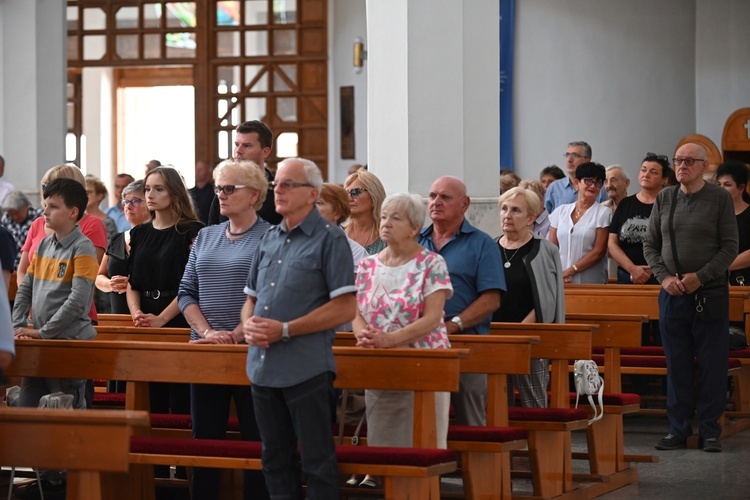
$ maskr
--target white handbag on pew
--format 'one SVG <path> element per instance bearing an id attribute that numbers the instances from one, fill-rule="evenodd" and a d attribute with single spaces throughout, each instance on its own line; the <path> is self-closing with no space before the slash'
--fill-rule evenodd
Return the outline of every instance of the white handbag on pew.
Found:
<path id="1" fill-rule="evenodd" d="M 603 405 L 603 379 L 599 374 L 597 364 L 592 360 L 577 360 L 574 364 L 574 379 L 576 391 L 576 409 L 578 405 L 579 396 L 586 395 L 594 411 L 594 418 L 588 421 L 589 425 L 603 417 L 604 410 Z M 598 413 L 593 397 L 597 395 L 599 405 L 601 409 Z"/>

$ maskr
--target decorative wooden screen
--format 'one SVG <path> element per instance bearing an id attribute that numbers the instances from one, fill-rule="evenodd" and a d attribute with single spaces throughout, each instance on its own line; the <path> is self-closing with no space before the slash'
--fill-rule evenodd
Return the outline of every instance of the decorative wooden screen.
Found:
<path id="1" fill-rule="evenodd" d="M 94 67 L 192 66 L 196 100 L 196 126 L 195 139 L 196 157 L 217 161 L 232 155 L 233 129 L 243 121 L 257 119 L 269 124 L 276 138 L 276 145 L 268 162 L 273 166 L 280 154 L 305 156 L 319 164 L 325 173 L 327 162 L 327 0 L 197 0 L 193 2 L 172 2 L 156 0 L 68 0 L 68 68 Z"/>

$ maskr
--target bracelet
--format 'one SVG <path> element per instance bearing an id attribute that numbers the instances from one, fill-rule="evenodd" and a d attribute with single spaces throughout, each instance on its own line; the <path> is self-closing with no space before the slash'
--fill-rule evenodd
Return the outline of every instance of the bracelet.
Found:
<path id="1" fill-rule="evenodd" d="M 575 273 L 578 273 L 579 271 L 578 267 L 574 264 L 571 266 Z"/>
<path id="2" fill-rule="evenodd" d="M 210 330 L 210 328 L 207 328 L 203 333 L 202 337 L 205 339 L 206 337 L 207 339 L 207 335 Z"/>

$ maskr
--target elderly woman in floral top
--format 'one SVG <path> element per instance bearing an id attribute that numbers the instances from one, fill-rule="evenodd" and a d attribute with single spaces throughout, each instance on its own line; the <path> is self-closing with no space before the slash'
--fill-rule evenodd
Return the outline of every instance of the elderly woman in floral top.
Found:
<path id="1" fill-rule="evenodd" d="M 453 292 L 444 258 L 418 245 L 417 237 L 425 217 L 425 209 L 420 196 L 401 193 L 386 197 L 381 210 L 380 237 L 388 246 L 376 254 L 361 261 L 356 272 L 357 299 L 358 309 L 353 328 L 359 346 L 385 348 L 407 347 L 440 349 L 450 347 L 443 318 L 443 306 Z M 413 394 L 409 392 L 367 390 L 365 394 L 368 428 L 368 444 L 374 446 L 410 447 L 412 443 Z M 437 393 L 436 398 L 436 418 L 438 447 L 446 448 L 449 401 L 449 393 Z M 377 485 L 376 480 L 368 476 L 359 485 L 372 488 Z"/>

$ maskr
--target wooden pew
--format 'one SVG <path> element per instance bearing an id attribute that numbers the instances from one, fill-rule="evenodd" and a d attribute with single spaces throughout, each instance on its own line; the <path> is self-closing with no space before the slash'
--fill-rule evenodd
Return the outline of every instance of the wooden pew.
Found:
<path id="1" fill-rule="evenodd" d="M 117 314 L 106 313 L 102 314 L 98 314 L 98 326 L 134 326 L 133 320 L 131 315 L 127 314 Z"/>
<path id="2" fill-rule="evenodd" d="M 0 464 L 17 466 L 67 470 L 67 500 L 99 500 L 108 496 L 102 494 L 100 472 L 128 472 L 130 440 L 134 430 L 147 428 L 149 424 L 148 412 L 139 411 L 84 411 L 1 407 L 0 415 Z"/>
<path id="3" fill-rule="evenodd" d="M 373 350 L 356 348 L 336 347 L 334 352 L 338 369 L 336 387 L 409 390 L 414 391 L 414 449 L 411 454 L 430 462 L 422 467 L 394 461 L 399 458 L 395 450 L 378 457 L 382 463 L 357 461 L 357 454 L 367 454 L 368 450 L 338 450 L 339 461 L 349 459 L 339 467 L 342 473 L 373 473 L 385 476 L 386 498 L 402 498 L 403 493 L 419 498 L 439 498 L 439 475 L 456 469 L 455 461 L 446 460 L 445 450 L 419 450 L 436 446 L 434 391 L 458 391 L 459 361 L 469 353 L 462 350 L 430 350 L 408 349 Z M 103 378 L 127 381 L 126 409 L 148 409 L 148 382 L 227 384 L 244 385 L 249 383 L 245 373 L 246 345 L 192 345 L 180 343 L 81 341 L 19 340 L 16 344 L 16 358 L 7 371 L 8 375 L 72 378 Z M 137 443 L 143 451 L 130 453 L 131 463 L 241 468 L 260 468 L 260 446 L 238 441 L 245 455 L 238 457 L 217 457 L 175 453 L 159 454 L 146 445 L 155 443 L 139 436 Z M 136 481 L 129 493 L 131 498 L 153 498 L 153 487 L 149 474 L 133 474 Z M 191 450 L 210 441 L 173 438 L 169 443 Z M 129 485 L 120 479 L 116 493 L 127 494 Z M 372 448 L 372 454 L 385 452 Z M 161 440 L 155 448 L 165 444 Z"/>
<path id="4" fill-rule="evenodd" d="M 565 409 L 570 408 L 569 359 L 590 359 L 592 339 L 598 332 L 598 326 L 582 324 L 540 324 L 492 323 L 490 335 L 516 335 L 531 334 L 538 335 L 541 340 L 540 344 L 532 346 L 532 358 L 549 359 L 551 364 L 550 369 L 550 408 Z M 638 410 L 638 404 L 607 405 L 604 418 L 586 427 L 588 446 L 588 458 L 592 474 L 584 476 L 576 475 L 579 480 L 602 481 L 585 484 L 585 495 L 598 495 L 637 481 L 637 470 L 624 460 L 622 414 Z M 566 485 L 566 493 L 574 490 L 572 467 L 572 453 L 569 433 L 564 441 L 564 458 L 544 456 L 546 460 L 555 460 L 561 463 Z M 520 424 L 511 418 L 511 426 Z"/>
<path id="5" fill-rule="evenodd" d="M 190 328 L 144 327 L 137 327 L 133 326 L 131 321 L 131 325 L 104 325 L 100 324 L 94 327 L 97 333 L 95 340 L 112 341 L 140 341 L 188 343 L 190 339 Z"/>

